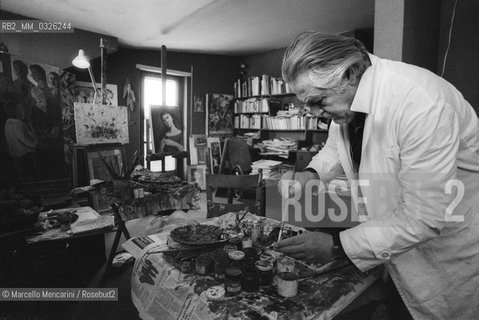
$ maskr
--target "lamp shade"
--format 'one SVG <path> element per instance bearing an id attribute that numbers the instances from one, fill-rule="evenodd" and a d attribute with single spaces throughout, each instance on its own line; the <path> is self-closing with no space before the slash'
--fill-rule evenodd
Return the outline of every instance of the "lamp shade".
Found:
<path id="1" fill-rule="evenodd" d="M 88 59 L 85 55 L 84 50 L 80 49 L 78 55 L 73 59 L 72 64 L 76 67 L 81 69 L 85 69 L 90 67 L 90 64 Z"/>

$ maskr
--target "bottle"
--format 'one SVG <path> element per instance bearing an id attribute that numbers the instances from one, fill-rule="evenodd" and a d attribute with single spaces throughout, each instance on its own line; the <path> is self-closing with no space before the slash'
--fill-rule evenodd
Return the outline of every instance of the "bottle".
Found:
<path id="1" fill-rule="evenodd" d="M 245 252 L 246 257 L 245 257 L 243 265 L 243 290 L 249 292 L 256 292 L 259 288 L 258 284 L 259 278 L 258 271 L 255 266 L 255 263 L 257 259 L 257 254 L 255 248 L 247 248 L 247 252 Z"/>
<path id="2" fill-rule="evenodd" d="M 258 270 L 259 274 L 259 278 L 258 280 L 259 286 L 267 286 L 272 284 L 273 280 L 273 262 L 268 260 L 257 260 L 255 264 L 257 270 Z"/>
<path id="3" fill-rule="evenodd" d="M 208 275 L 210 272 L 211 256 L 211 255 L 207 253 L 204 253 L 197 257 L 196 262 L 196 273 L 199 275 Z"/>
<path id="4" fill-rule="evenodd" d="M 236 295 L 240 293 L 242 289 L 242 273 L 241 269 L 237 267 L 231 266 L 232 267 L 228 267 L 225 271 L 225 285 L 226 293 L 231 296 Z"/>
<path id="5" fill-rule="evenodd" d="M 238 268 L 241 269 L 243 268 L 243 261 L 245 257 L 245 253 L 242 251 L 236 250 L 238 251 L 232 251 L 228 253 L 228 256 L 230 260 L 230 265 Z"/>
<path id="6" fill-rule="evenodd" d="M 225 257 L 227 256 L 219 256 L 214 259 L 214 277 L 217 282 L 224 282 L 226 277 L 225 272 L 228 265 L 228 258 Z"/>

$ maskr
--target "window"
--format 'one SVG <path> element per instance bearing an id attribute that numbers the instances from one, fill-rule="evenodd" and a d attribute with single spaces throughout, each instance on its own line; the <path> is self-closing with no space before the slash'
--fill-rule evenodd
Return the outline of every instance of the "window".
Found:
<path id="1" fill-rule="evenodd" d="M 143 107 L 145 123 L 150 119 L 150 105 L 162 105 L 162 81 L 160 76 L 144 76 L 143 91 Z M 179 80 L 167 78 L 166 81 L 166 105 L 171 106 L 175 106 L 179 105 L 180 92 L 179 87 Z M 147 155 L 147 148 L 146 141 L 149 141 L 149 150 L 152 150 L 153 139 L 151 129 L 147 133 L 146 130 L 147 126 L 144 124 L 144 154 Z M 170 156 L 165 158 L 165 170 L 168 171 L 175 170 L 176 166 L 175 159 Z M 150 164 L 151 171 L 161 171 L 161 161 L 152 161 Z M 147 135 L 149 135 L 149 140 L 147 140 Z"/>

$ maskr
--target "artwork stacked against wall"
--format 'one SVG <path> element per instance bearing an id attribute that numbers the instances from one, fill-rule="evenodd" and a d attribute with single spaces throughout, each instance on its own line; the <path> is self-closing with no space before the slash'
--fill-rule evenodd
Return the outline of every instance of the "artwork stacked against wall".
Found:
<path id="1" fill-rule="evenodd" d="M 6 185 L 14 185 L 24 182 L 43 180 L 63 179 L 67 177 L 64 147 L 64 128 L 68 127 L 71 120 L 69 107 L 70 99 L 69 91 L 73 75 L 64 72 L 57 67 L 26 60 L 18 56 L 2 54 L 1 59 L 0 82 L 0 137 L 0 155 L 2 166 L 1 181 Z"/>
<path id="2" fill-rule="evenodd" d="M 204 101 L 201 97 L 195 97 L 194 112 L 201 112 L 206 111 L 206 135 L 199 135 L 195 134 L 190 137 L 189 146 L 190 144 L 190 163 L 192 166 L 199 165 L 204 166 L 207 172 L 216 174 L 220 173 L 222 148 L 224 144 L 224 140 L 233 136 L 233 121 L 234 117 L 233 100 L 233 96 L 228 94 L 206 94 Z"/>

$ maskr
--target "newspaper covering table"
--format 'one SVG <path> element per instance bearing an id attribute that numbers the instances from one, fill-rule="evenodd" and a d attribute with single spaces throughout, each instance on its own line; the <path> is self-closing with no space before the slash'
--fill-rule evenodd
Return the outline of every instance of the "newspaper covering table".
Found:
<path id="1" fill-rule="evenodd" d="M 132 238 L 129 245 L 137 248 L 136 256 L 138 257 L 135 263 L 131 280 L 131 288 L 132 300 L 142 319 L 164 319 L 168 320 L 181 319 L 274 319 L 331 319 L 349 304 L 362 292 L 372 284 L 377 278 L 376 273 L 364 274 L 351 265 L 344 268 L 315 277 L 300 279 L 298 287 L 298 295 L 291 298 L 284 298 L 277 294 L 276 286 L 262 287 L 259 291 L 252 293 L 242 292 L 239 296 L 228 297 L 215 301 L 208 300 L 204 293 L 210 286 L 221 285 L 211 277 L 192 274 L 184 274 L 164 260 L 162 254 L 149 254 L 148 252 L 161 250 L 166 248 L 167 234 L 161 234 L 151 238 L 137 239 L 136 244 Z"/>

